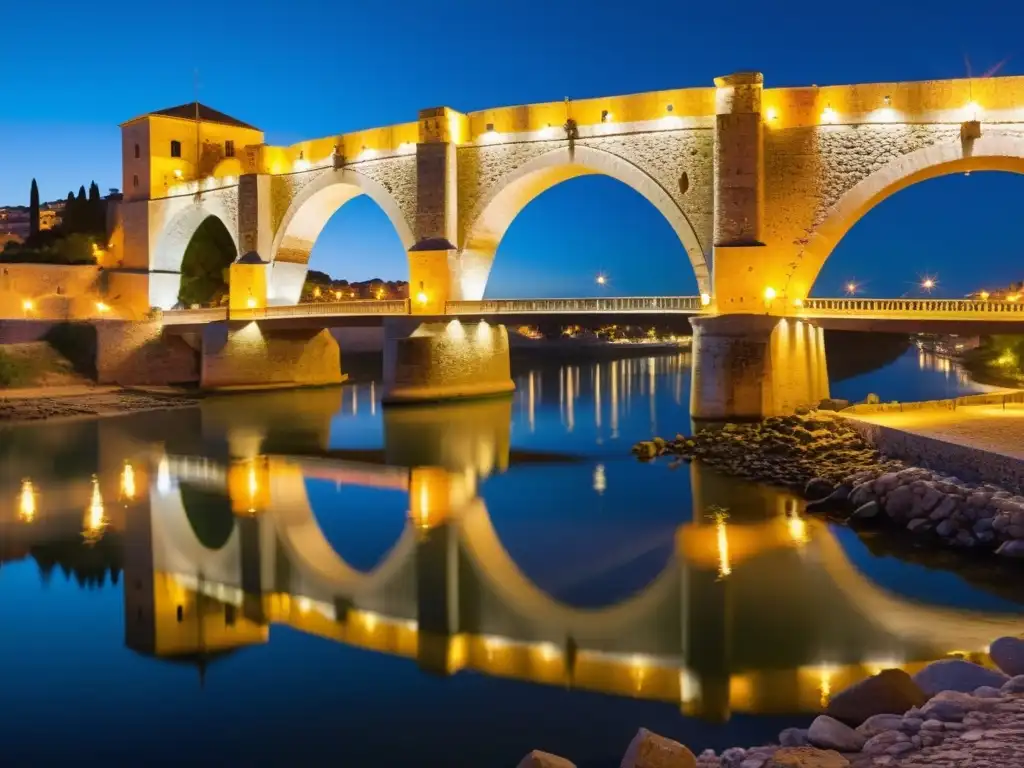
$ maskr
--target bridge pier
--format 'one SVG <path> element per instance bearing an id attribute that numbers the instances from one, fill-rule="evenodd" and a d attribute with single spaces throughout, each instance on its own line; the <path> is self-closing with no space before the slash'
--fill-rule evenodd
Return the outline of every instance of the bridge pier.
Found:
<path id="1" fill-rule="evenodd" d="M 383 366 L 384 382 L 383 403 L 400 404 L 493 396 L 514 391 L 514 384 L 511 378 L 508 336 L 504 326 L 490 324 L 484 320 L 474 321 L 424 322 L 404 319 L 385 320 L 384 362 Z"/>
<path id="2" fill-rule="evenodd" d="M 743 314 L 693 318 L 693 357 L 691 399 L 691 417 L 695 420 L 759 420 L 774 416 L 792 414 L 798 407 L 814 405 L 829 395 L 823 331 L 804 321 L 767 315 Z"/>

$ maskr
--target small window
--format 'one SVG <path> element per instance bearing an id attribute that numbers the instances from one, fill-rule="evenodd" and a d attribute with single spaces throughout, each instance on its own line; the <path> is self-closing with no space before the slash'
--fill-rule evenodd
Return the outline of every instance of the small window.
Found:
<path id="1" fill-rule="evenodd" d="M 230 140 L 225 140 L 225 156 L 230 158 L 235 156 L 235 150 L 234 141 Z"/>
<path id="2" fill-rule="evenodd" d="M 137 142 L 134 146 L 134 156 L 136 159 L 140 158 L 140 146 Z"/>
<path id="3" fill-rule="evenodd" d="M 139 180 L 138 175 L 133 175 L 133 188 L 138 188 L 139 184 Z"/>
<path id="4" fill-rule="evenodd" d="M 176 158 L 181 158 L 181 142 L 176 140 L 171 140 L 171 157 Z"/>
<path id="5" fill-rule="evenodd" d="M 225 622 L 226 626 L 234 626 L 236 622 L 236 606 L 229 604 L 225 606 Z"/>
<path id="6" fill-rule="evenodd" d="M 179 605 L 177 608 L 176 614 L 177 622 L 180 623 L 183 621 L 183 606 Z"/>

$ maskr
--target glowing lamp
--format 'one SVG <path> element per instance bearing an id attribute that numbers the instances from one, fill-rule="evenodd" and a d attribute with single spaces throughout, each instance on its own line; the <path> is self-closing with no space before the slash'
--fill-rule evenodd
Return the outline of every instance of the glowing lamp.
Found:
<path id="1" fill-rule="evenodd" d="M 804 303 L 802 299 L 800 298 L 795 298 L 793 301 L 793 305 L 798 308 L 802 307 Z"/>
<path id="2" fill-rule="evenodd" d="M 769 286 L 764 289 L 764 296 L 765 300 L 769 302 L 774 300 L 778 296 L 776 291 L 773 287 Z"/>
<path id="3" fill-rule="evenodd" d="M 602 110 L 601 115 L 601 122 L 606 123 L 610 122 L 612 118 L 612 113 L 608 110 Z"/>
<path id="4" fill-rule="evenodd" d="M 846 288 L 846 293 L 851 296 L 855 294 L 857 290 L 857 284 L 851 281 L 847 283 Z"/>
<path id="5" fill-rule="evenodd" d="M 427 303 L 428 299 L 426 292 L 420 290 L 417 294 L 416 300 L 419 304 L 424 305 Z"/>
<path id="6" fill-rule="evenodd" d="M 765 116 L 768 121 L 773 121 L 777 119 L 778 115 L 777 111 L 774 107 L 770 107 L 765 111 Z"/>
<path id="7" fill-rule="evenodd" d="M 109 311 L 110 307 L 104 302 L 100 301 L 101 302 L 96 302 L 95 306 L 97 311 L 101 313 L 105 313 Z"/>
<path id="8" fill-rule="evenodd" d="M 705 307 L 711 304 L 711 296 L 707 293 L 700 293 L 700 299 L 701 305 Z"/>
<path id="9" fill-rule="evenodd" d="M 22 303 L 22 307 L 25 312 L 31 312 L 34 308 L 34 302 L 29 299 L 25 299 Z"/>
<path id="10" fill-rule="evenodd" d="M 340 300 L 342 297 L 342 292 L 340 291 L 334 291 L 333 293 L 335 300 Z"/>
<path id="11" fill-rule="evenodd" d="M 979 296 L 982 301 L 986 301 L 988 300 L 990 295 L 989 292 L 983 290 L 979 294 Z"/>
<path id="12" fill-rule="evenodd" d="M 176 169 L 172 172 L 176 179 L 181 179 L 183 174 L 181 170 L 180 169 Z"/>
<path id="13" fill-rule="evenodd" d="M 246 302 L 247 308 L 252 309 L 256 308 L 257 304 L 255 298 L 249 297 Z"/>
<path id="14" fill-rule="evenodd" d="M 978 120 L 980 112 L 980 107 L 977 102 L 972 100 L 964 107 L 969 120 Z"/>
<path id="15" fill-rule="evenodd" d="M 603 286 L 607 283 L 607 279 L 604 275 L 600 274 L 596 277 L 596 283 Z"/>
<path id="16" fill-rule="evenodd" d="M 822 116 L 822 122 L 829 124 L 835 124 L 837 117 L 836 113 L 833 109 L 830 104 L 823 110 Z"/>
<path id="17" fill-rule="evenodd" d="M 926 277 L 921 284 L 922 288 L 927 291 L 931 291 L 935 287 L 936 283 L 935 279 L 930 277 Z"/>

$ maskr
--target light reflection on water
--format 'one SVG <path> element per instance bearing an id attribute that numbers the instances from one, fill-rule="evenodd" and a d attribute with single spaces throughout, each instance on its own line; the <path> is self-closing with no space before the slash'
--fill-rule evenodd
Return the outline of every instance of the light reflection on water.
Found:
<path id="1" fill-rule="evenodd" d="M 21 704 L 0 728 L 15 757 L 27 744 L 23 723 L 39 718 L 55 733 L 79 728 L 69 715 L 78 692 L 93 687 L 97 663 L 110 679 L 90 709 L 108 723 L 131 722 L 136 713 L 171 708 L 176 716 L 136 721 L 97 749 L 120 756 L 173 733 L 176 744 L 206 744 L 199 761 L 216 762 L 229 752 L 254 764 L 297 755 L 292 732 L 302 728 L 312 747 L 333 744 L 341 727 L 350 759 L 377 754 L 386 742 L 395 764 L 508 765 L 537 746 L 570 755 L 581 765 L 612 764 L 641 724 L 703 749 L 771 739 L 781 723 L 771 715 L 811 714 L 848 683 L 894 663 L 910 670 L 953 651 L 978 654 L 995 635 L 1019 632 L 1020 599 L 1006 578 L 965 568 L 963 576 L 902 561 L 803 514 L 801 502 L 778 490 L 740 483 L 695 466 L 643 465 L 628 455 L 635 440 L 688 427 L 689 354 L 532 366 L 517 373 L 513 398 L 422 409 L 379 409 L 377 384 L 211 399 L 195 410 L 10 430 L 0 442 L 0 496 L 14 503 L 0 507 L 0 599 L 8 607 L 3 649 L 27 662 L 8 672 L 0 703 Z M 90 590 L 55 588 L 60 579 L 39 579 L 56 565 Z M 59 739 L 30 745 L 38 759 L 61 756 Z M 212 714 L 219 731 L 239 738 L 210 742 Z M 405 747 L 392 739 L 395 730 L 414 732 Z M 170 674 L 176 660 L 200 672 Z M 258 747 L 239 735 L 261 732 Z M 454 723 L 473 722 L 470 739 Z M 43 678 L 47 697 L 31 698 Z M 117 576 L 117 589 L 94 590 Z"/>

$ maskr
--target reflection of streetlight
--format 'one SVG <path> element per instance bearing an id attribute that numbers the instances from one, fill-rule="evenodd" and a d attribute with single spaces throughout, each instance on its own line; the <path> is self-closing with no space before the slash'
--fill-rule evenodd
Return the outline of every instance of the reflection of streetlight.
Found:
<path id="1" fill-rule="evenodd" d="M 19 509 L 18 516 L 21 521 L 29 523 L 35 519 L 37 507 L 35 490 L 31 481 L 27 479 L 22 481 L 19 499 Z"/>

